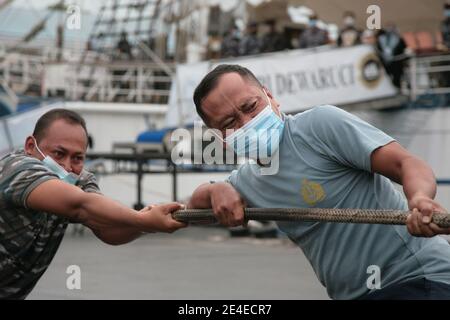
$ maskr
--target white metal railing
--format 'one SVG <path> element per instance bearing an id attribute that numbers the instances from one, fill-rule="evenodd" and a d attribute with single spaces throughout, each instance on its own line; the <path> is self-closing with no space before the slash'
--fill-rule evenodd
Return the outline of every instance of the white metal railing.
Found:
<path id="1" fill-rule="evenodd" d="M 68 100 L 84 100 L 104 102 L 115 101 L 145 103 L 157 103 L 166 104 L 169 98 L 174 66 L 161 61 L 154 53 L 143 44 L 139 44 L 141 48 L 154 62 L 148 60 L 138 61 L 120 61 L 112 62 L 109 56 L 98 52 L 81 50 L 52 48 L 48 47 L 42 50 L 40 55 L 32 55 L 5 51 L 0 56 L 0 76 L 15 93 L 24 94 L 32 92 L 41 96 L 57 95 Z"/>
<path id="2" fill-rule="evenodd" d="M 111 59 L 106 55 L 96 51 L 87 51 L 79 49 L 63 49 L 50 47 L 46 47 L 43 51 L 43 58 L 46 63 L 56 62 L 60 61 L 65 62 L 79 63 L 80 62 L 91 62 L 100 61 L 107 62 Z"/>
<path id="3" fill-rule="evenodd" d="M 103 102 L 119 101 L 123 102 L 154 103 L 166 104 L 169 98 L 172 79 L 174 72 L 174 65 L 165 63 L 153 56 L 154 63 L 147 60 L 137 61 L 112 61 L 107 55 L 96 52 L 84 52 L 80 50 L 61 50 L 53 48 L 47 48 L 42 51 L 42 55 L 31 55 L 16 53 L 8 53 L 0 57 L 0 76 L 15 93 L 26 93 L 32 90 L 36 94 L 45 96 L 57 95 L 68 100 L 83 100 Z"/>
<path id="4" fill-rule="evenodd" d="M 415 101 L 419 95 L 426 94 L 450 94 L 450 54 L 441 54 L 443 55 L 423 56 L 418 56 L 412 57 L 409 61 L 409 68 L 408 73 L 410 90 L 409 88 L 409 93 L 411 101 Z"/>
<path id="5" fill-rule="evenodd" d="M 160 64 L 140 61 L 128 62 L 94 63 L 85 63 L 81 65 L 74 63 L 67 64 L 67 68 L 62 79 L 62 84 L 59 88 L 67 99 L 74 100 L 102 101 L 109 102 L 118 101 L 144 103 L 167 103 L 170 93 L 170 89 L 172 80 L 172 76 L 167 74 L 166 67 L 162 68 Z M 52 87 L 47 89 L 51 91 Z"/>

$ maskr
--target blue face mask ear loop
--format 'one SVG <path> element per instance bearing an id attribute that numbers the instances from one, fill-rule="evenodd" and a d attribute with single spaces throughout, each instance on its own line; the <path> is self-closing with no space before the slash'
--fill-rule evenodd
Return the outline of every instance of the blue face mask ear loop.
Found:
<path id="1" fill-rule="evenodd" d="M 38 146 L 36 138 L 33 136 L 32 137 L 35 143 L 35 146 L 37 150 L 41 155 L 44 159 L 46 157 L 43 152 L 42 152 Z"/>
<path id="2" fill-rule="evenodd" d="M 210 128 L 207 130 L 211 130 L 212 134 L 218 139 L 223 143 L 221 144 L 225 144 L 226 148 L 231 148 L 232 151 L 234 149 L 230 146 L 228 144 L 223 138 L 221 133 L 219 129 L 210 129 Z M 215 132 L 218 131 L 220 132 L 220 135 Z"/>
<path id="3" fill-rule="evenodd" d="M 38 146 L 37 141 L 34 136 L 33 138 L 35 142 L 35 145 L 37 150 L 44 158 L 44 159 L 48 157 L 46 156 L 45 156 L 43 152 L 42 152 Z M 54 160 L 52 159 L 55 163 L 56 164 L 62 168 L 62 169 L 66 171 L 61 165 Z"/>
<path id="4" fill-rule="evenodd" d="M 267 90 L 263 88 L 263 91 L 269 103 L 271 109 L 278 117 L 282 118 L 281 113 L 279 114 L 277 114 L 273 108 L 270 98 L 269 99 L 267 92 L 265 91 Z"/>
<path id="5" fill-rule="evenodd" d="M 51 161 L 53 161 L 55 165 L 61 168 L 66 174 L 67 175 L 63 178 L 60 177 L 60 179 L 62 179 L 69 183 L 69 184 L 76 185 L 76 183 L 78 179 L 77 175 L 76 175 L 73 173 L 68 173 L 62 166 L 58 164 L 55 160 L 51 159 Z M 47 157 L 48 156 L 45 156 L 38 146 L 35 137 L 32 138 L 34 139 L 36 148 L 40 154 L 44 157 L 44 161 Z M 71 177 L 73 178 L 69 181 L 65 180 L 69 177 Z M 51 158 L 50 156 L 49 158 Z"/>

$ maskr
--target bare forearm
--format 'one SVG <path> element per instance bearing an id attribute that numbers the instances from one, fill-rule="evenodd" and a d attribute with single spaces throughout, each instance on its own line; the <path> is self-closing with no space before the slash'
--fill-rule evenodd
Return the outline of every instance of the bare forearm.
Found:
<path id="1" fill-rule="evenodd" d="M 55 179 L 44 182 L 34 189 L 29 195 L 27 199 L 27 208 L 60 216 L 76 222 L 84 224 L 93 230 L 100 230 L 107 237 L 109 234 L 114 240 L 127 242 L 138 235 L 137 232 L 173 232 L 187 225 L 176 221 L 170 215 L 172 212 L 181 208 L 180 204 L 176 203 L 171 203 L 157 206 L 153 206 L 139 212 L 131 209 L 113 200 L 98 194 L 91 193 L 87 193 L 78 188 Z M 106 231 L 104 230 L 117 230 L 115 231 Z"/>
<path id="2" fill-rule="evenodd" d="M 94 229 L 121 228 L 132 228 L 136 230 L 139 228 L 138 212 L 126 207 L 121 204 L 103 196 L 95 194 L 91 194 L 85 193 L 84 200 L 81 204 L 76 218 L 79 222 L 88 226 Z"/>
<path id="3" fill-rule="evenodd" d="M 245 215 L 244 208 L 246 207 L 246 203 L 241 197 L 237 190 L 229 182 L 220 182 L 218 183 L 202 185 L 196 189 L 188 205 L 188 208 L 204 209 L 208 208 L 212 208 L 215 216 L 222 225 L 233 227 L 245 224 Z"/>
<path id="4" fill-rule="evenodd" d="M 402 170 L 401 183 L 402 183 L 404 192 L 407 198 L 410 199 L 419 194 L 426 196 L 432 199 L 436 196 L 436 179 L 434 174 L 432 170 L 426 163 L 419 159 L 414 157 L 410 157 L 402 162 Z"/>
<path id="5" fill-rule="evenodd" d="M 142 235 L 142 232 L 134 228 L 106 228 L 98 230 L 92 230 L 98 238 L 104 242 L 111 245 L 122 245 L 134 241 Z"/>
<path id="6" fill-rule="evenodd" d="M 140 227 L 140 219 L 137 211 L 128 208 L 113 200 L 101 195 L 93 193 L 87 193 L 78 188 L 55 179 L 43 183 L 34 189 L 27 198 L 27 207 L 39 211 L 51 213 L 86 225 L 94 229 L 101 229 L 105 227 Z"/>
<path id="7" fill-rule="evenodd" d="M 210 189 L 213 185 L 206 183 L 197 188 L 194 192 L 187 206 L 189 208 L 194 208 L 198 209 L 211 208 L 211 196 Z"/>

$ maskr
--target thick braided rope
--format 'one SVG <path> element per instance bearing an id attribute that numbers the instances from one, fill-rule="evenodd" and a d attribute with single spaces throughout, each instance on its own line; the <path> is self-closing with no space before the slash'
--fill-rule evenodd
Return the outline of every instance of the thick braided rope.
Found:
<path id="1" fill-rule="evenodd" d="M 245 220 L 273 221 L 296 221 L 319 222 L 351 223 L 372 224 L 401 225 L 405 224 L 410 211 L 392 210 L 352 209 L 334 209 L 312 208 L 307 209 L 303 208 L 245 208 Z M 183 222 L 204 224 L 217 222 L 212 210 L 208 209 L 190 209 L 186 210 L 181 210 L 177 211 L 172 214 L 175 219 Z M 433 222 L 443 228 L 450 228 L 450 214 L 442 213 L 433 213 Z"/>

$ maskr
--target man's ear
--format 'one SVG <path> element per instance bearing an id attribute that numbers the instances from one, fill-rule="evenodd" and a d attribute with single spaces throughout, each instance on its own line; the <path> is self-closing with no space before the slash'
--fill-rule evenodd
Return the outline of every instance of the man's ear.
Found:
<path id="1" fill-rule="evenodd" d="M 25 153 L 30 156 L 34 154 L 35 148 L 35 141 L 33 137 L 32 136 L 28 136 L 26 139 L 25 143 L 24 148 Z"/>
<path id="2" fill-rule="evenodd" d="M 269 98 L 273 100 L 274 99 L 272 94 L 270 90 L 265 86 L 263 86 L 263 88 Z"/>
<path id="3" fill-rule="evenodd" d="M 280 104 L 276 101 L 271 92 L 267 87 L 263 86 L 263 88 L 265 91 L 268 97 L 271 101 L 273 106 L 274 106 L 278 109 L 280 109 Z"/>

